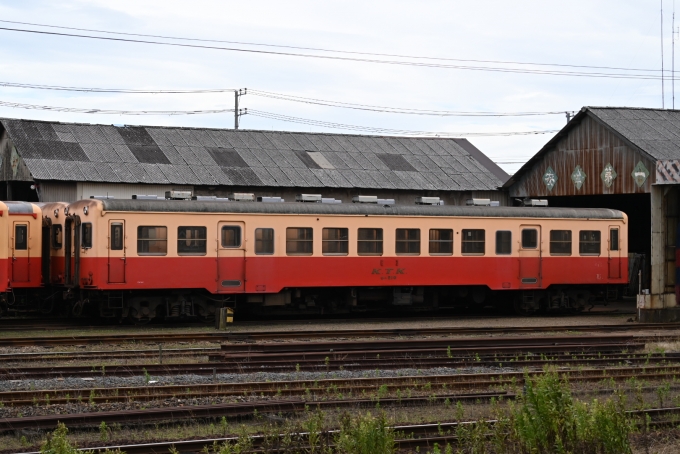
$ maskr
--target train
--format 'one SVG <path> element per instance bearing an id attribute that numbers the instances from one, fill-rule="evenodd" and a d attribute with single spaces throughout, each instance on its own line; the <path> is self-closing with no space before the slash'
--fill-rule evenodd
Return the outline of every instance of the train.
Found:
<path id="1" fill-rule="evenodd" d="M 0 247 L 0 299 L 0 315 L 34 311 L 72 316 L 90 315 L 142 324 L 154 319 L 213 319 L 219 308 L 232 307 L 238 313 L 302 313 L 327 314 L 389 310 L 434 310 L 458 306 L 503 306 L 523 315 L 548 310 L 578 311 L 597 301 L 613 299 L 628 282 L 627 215 L 612 209 L 584 209 L 525 206 L 449 206 L 421 197 L 415 205 L 396 205 L 365 196 L 359 203 L 326 203 L 320 196 L 308 195 L 297 202 L 260 198 L 241 201 L 203 197 L 196 201 L 139 197 L 127 200 L 102 197 L 67 203 L 0 202 L 0 230 L 9 238 Z"/>

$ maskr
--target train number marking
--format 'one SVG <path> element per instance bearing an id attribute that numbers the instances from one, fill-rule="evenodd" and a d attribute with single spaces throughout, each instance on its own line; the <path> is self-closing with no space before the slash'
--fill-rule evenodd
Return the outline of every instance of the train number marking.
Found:
<path id="1" fill-rule="evenodd" d="M 405 272 L 405 268 L 373 268 L 371 274 L 378 275 L 393 275 L 406 274 Z"/>

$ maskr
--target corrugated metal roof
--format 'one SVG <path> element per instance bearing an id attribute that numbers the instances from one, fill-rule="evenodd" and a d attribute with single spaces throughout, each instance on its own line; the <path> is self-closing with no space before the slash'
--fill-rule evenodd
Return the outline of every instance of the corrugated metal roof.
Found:
<path id="1" fill-rule="evenodd" d="M 324 187 L 418 190 L 496 190 L 509 177 L 505 173 L 465 139 L 387 137 L 271 131 L 201 129 L 197 128 L 93 125 L 14 119 L 0 119 L 2 125 L 35 179 L 164 184 L 227 185 L 287 187 Z M 69 175 L 66 169 L 78 169 L 77 174 Z"/>
<path id="2" fill-rule="evenodd" d="M 549 152 L 557 142 L 568 134 L 571 129 L 577 125 L 587 116 L 593 119 L 612 131 L 631 146 L 635 150 L 647 155 L 651 160 L 680 160 L 680 110 L 641 108 L 617 107 L 592 107 L 586 106 L 581 109 L 562 130 L 557 133 L 551 140 L 510 178 L 506 180 L 504 187 L 508 188 L 518 181 L 526 173 L 542 158 L 543 154 Z M 478 160 L 483 161 L 484 157 Z"/>

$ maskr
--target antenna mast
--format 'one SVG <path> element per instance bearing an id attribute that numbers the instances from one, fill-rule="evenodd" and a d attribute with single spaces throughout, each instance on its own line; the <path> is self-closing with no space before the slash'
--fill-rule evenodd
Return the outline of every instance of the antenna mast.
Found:
<path id="1" fill-rule="evenodd" d="M 664 69 L 663 46 L 663 0 L 660 1 L 661 7 L 661 62 L 661 67 L 662 73 L 661 71 L 662 91 L 662 109 L 665 108 L 664 101 Z"/>

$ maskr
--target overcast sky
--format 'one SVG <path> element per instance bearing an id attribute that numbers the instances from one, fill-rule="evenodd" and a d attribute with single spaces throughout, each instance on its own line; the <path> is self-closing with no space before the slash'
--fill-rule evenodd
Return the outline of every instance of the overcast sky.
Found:
<path id="1" fill-rule="evenodd" d="M 23 0 L 0 0 L 0 19 L 108 31 L 426 57 L 643 69 L 639 71 L 377 57 L 239 44 L 193 42 L 200 45 L 344 57 L 494 68 L 490 71 L 374 63 L 97 40 L 0 30 L 0 82 L 89 87 L 148 89 L 246 88 L 351 103 L 421 109 L 460 111 L 526 112 L 577 111 L 584 105 L 661 107 L 661 81 L 654 79 L 627 79 L 499 72 L 500 69 L 658 75 L 661 65 L 660 20 L 659 1 L 572 0 L 567 2 L 544 1 L 398 1 L 265 1 Z M 403 130 L 460 133 L 541 131 L 561 129 L 566 121 L 565 114 L 522 117 L 443 117 L 358 111 L 275 100 L 248 94 L 241 99 L 241 107 L 303 118 L 346 124 Z M 52 106 L 124 110 L 199 110 L 233 108 L 233 94 L 116 94 L 59 92 L 0 87 L 0 101 Z M 9 117 L 110 124 L 233 127 L 233 113 L 180 116 L 95 115 L 0 107 L 0 116 Z M 497 162 L 522 161 L 538 151 L 551 134 L 525 136 L 468 137 L 470 141 Z M 331 132 L 352 132 L 279 121 L 248 115 L 242 118 L 241 128 Z M 665 0 L 665 65 L 670 71 L 672 0 Z M 117 36 L 13 24 L 0 21 L 0 27 L 107 36 Z M 671 82 L 666 80 L 666 109 L 672 106 Z M 501 164 L 510 173 L 521 164 Z"/>

